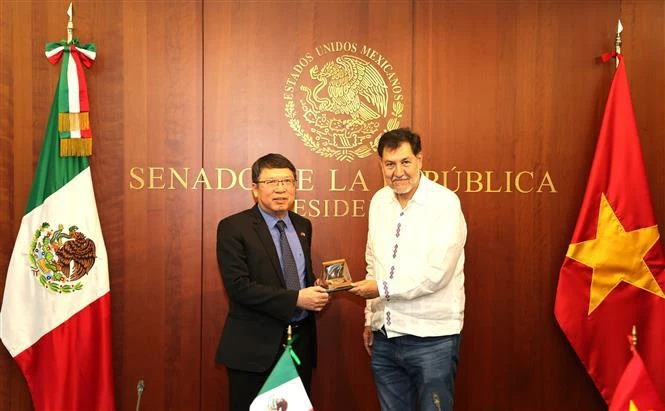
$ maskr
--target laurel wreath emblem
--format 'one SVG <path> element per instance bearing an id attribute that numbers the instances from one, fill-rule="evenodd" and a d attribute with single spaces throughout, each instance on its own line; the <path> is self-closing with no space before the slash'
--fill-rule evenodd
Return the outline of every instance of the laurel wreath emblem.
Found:
<path id="1" fill-rule="evenodd" d="M 75 232 L 79 229 L 75 226 L 71 226 L 68 233 L 64 232 L 62 224 L 58 225 L 57 230 L 52 230 L 49 222 L 44 222 L 35 232 L 32 238 L 30 249 L 28 256 L 30 268 L 34 276 L 38 278 L 40 284 L 51 291 L 59 293 L 71 293 L 83 289 L 83 283 L 80 281 L 72 282 L 62 270 L 56 255 L 57 250 L 61 248 L 66 241 L 72 237 L 71 233 Z"/>
<path id="2" fill-rule="evenodd" d="M 285 116 L 287 117 L 289 125 L 299 139 L 303 142 L 305 146 L 321 156 L 328 158 L 333 157 L 340 161 L 345 161 L 350 162 L 356 158 L 364 158 L 377 151 L 378 141 L 381 135 L 389 130 L 393 130 L 399 127 L 399 121 L 403 115 L 404 104 L 399 101 L 393 102 L 392 107 L 391 117 L 381 132 L 377 133 L 374 139 L 369 142 L 369 150 L 365 147 L 359 147 L 352 150 L 338 149 L 328 145 L 327 141 L 323 140 L 319 137 L 314 137 L 309 133 L 304 130 L 299 119 L 298 119 L 293 101 L 287 101 L 285 104 Z M 322 131 L 327 131 L 327 128 Z"/>
<path id="3" fill-rule="evenodd" d="M 393 96 L 393 101 L 389 104 L 390 90 L 379 70 L 367 60 L 349 54 L 345 54 L 323 63 L 322 67 L 315 65 L 309 69 L 309 75 L 299 87 L 299 99 L 294 92 L 289 99 L 285 99 L 284 113 L 290 127 L 307 148 L 324 157 L 347 162 L 366 157 L 377 150 L 379 137 L 387 131 L 398 128 L 404 111 L 404 104 L 402 100 Z"/>

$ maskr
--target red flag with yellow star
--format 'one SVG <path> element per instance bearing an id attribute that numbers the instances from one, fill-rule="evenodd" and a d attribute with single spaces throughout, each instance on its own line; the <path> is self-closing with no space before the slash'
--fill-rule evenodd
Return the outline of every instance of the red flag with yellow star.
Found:
<path id="1" fill-rule="evenodd" d="M 650 411 L 665 410 L 665 406 L 657 392 L 641 358 L 634 346 L 632 349 L 633 355 L 618 383 L 616 390 L 608 411 Z"/>
<path id="2" fill-rule="evenodd" d="M 555 305 L 556 319 L 606 402 L 610 403 L 625 364 L 630 360 L 630 352 L 625 343 L 625 336 L 635 324 L 640 331 L 640 349 L 646 365 L 657 389 L 665 393 L 665 270 L 665 258 L 660 242 L 658 229 L 652 206 L 623 58 L 618 54 L 619 63 L 610 90 L 586 191 L 573 236 L 560 272 Z"/>

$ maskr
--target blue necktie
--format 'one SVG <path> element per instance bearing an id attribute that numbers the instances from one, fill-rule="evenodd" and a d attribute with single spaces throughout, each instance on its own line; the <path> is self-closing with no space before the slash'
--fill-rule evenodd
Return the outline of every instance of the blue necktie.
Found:
<path id="1" fill-rule="evenodd" d="M 293 290 L 297 290 L 301 289 L 296 262 L 287 238 L 285 230 L 286 226 L 285 222 L 283 220 L 279 220 L 276 225 L 280 233 L 280 243 L 283 265 L 283 273 L 284 279 L 287 289 Z"/>

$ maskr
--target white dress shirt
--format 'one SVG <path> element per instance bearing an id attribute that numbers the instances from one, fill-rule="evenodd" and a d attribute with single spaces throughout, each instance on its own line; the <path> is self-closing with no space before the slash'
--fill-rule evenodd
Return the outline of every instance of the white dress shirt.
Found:
<path id="1" fill-rule="evenodd" d="M 465 221 L 457 195 L 448 189 L 431 181 L 421 174 L 419 184 L 413 196 L 403 209 L 390 186 L 383 187 L 372 198 L 369 210 L 369 227 L 366 249 L 367 279 L 376 279 L 380 297 L 368 301 L 365 310 L 366 324 L 376 331 L 384 327 L 387 337 L 410 335 L 425 337 L 458 334 L 462 331 L 465 300 L 464 287 L 464 248 L 467 231 Z"/>

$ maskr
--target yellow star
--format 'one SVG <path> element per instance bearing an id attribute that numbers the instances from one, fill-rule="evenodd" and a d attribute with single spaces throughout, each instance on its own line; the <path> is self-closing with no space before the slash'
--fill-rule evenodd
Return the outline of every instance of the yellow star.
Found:
<path id="1" fill-rule="evenodd" d="M 592 313 L 621 281 L 642 289 L 665 299 L 665 295 L 655 279 L 648 266 L 643 259 L 647 253 L 659 239 L 658 226 L 653 226 L 626 232 L 604 194 L 601 194 L 601 198 L 596 237 L 595 239 L 569 245 L 567 256 L 593 269 L 588 314 Z"/>
<path id="2" fill-rule="evenodd" d="M 629 402 L 629 411 L 639 411 L 639 410 L 635 404 L 631 399 Z M 653 409 L 649 410 L 647 411 L 653 411 Z"/>

